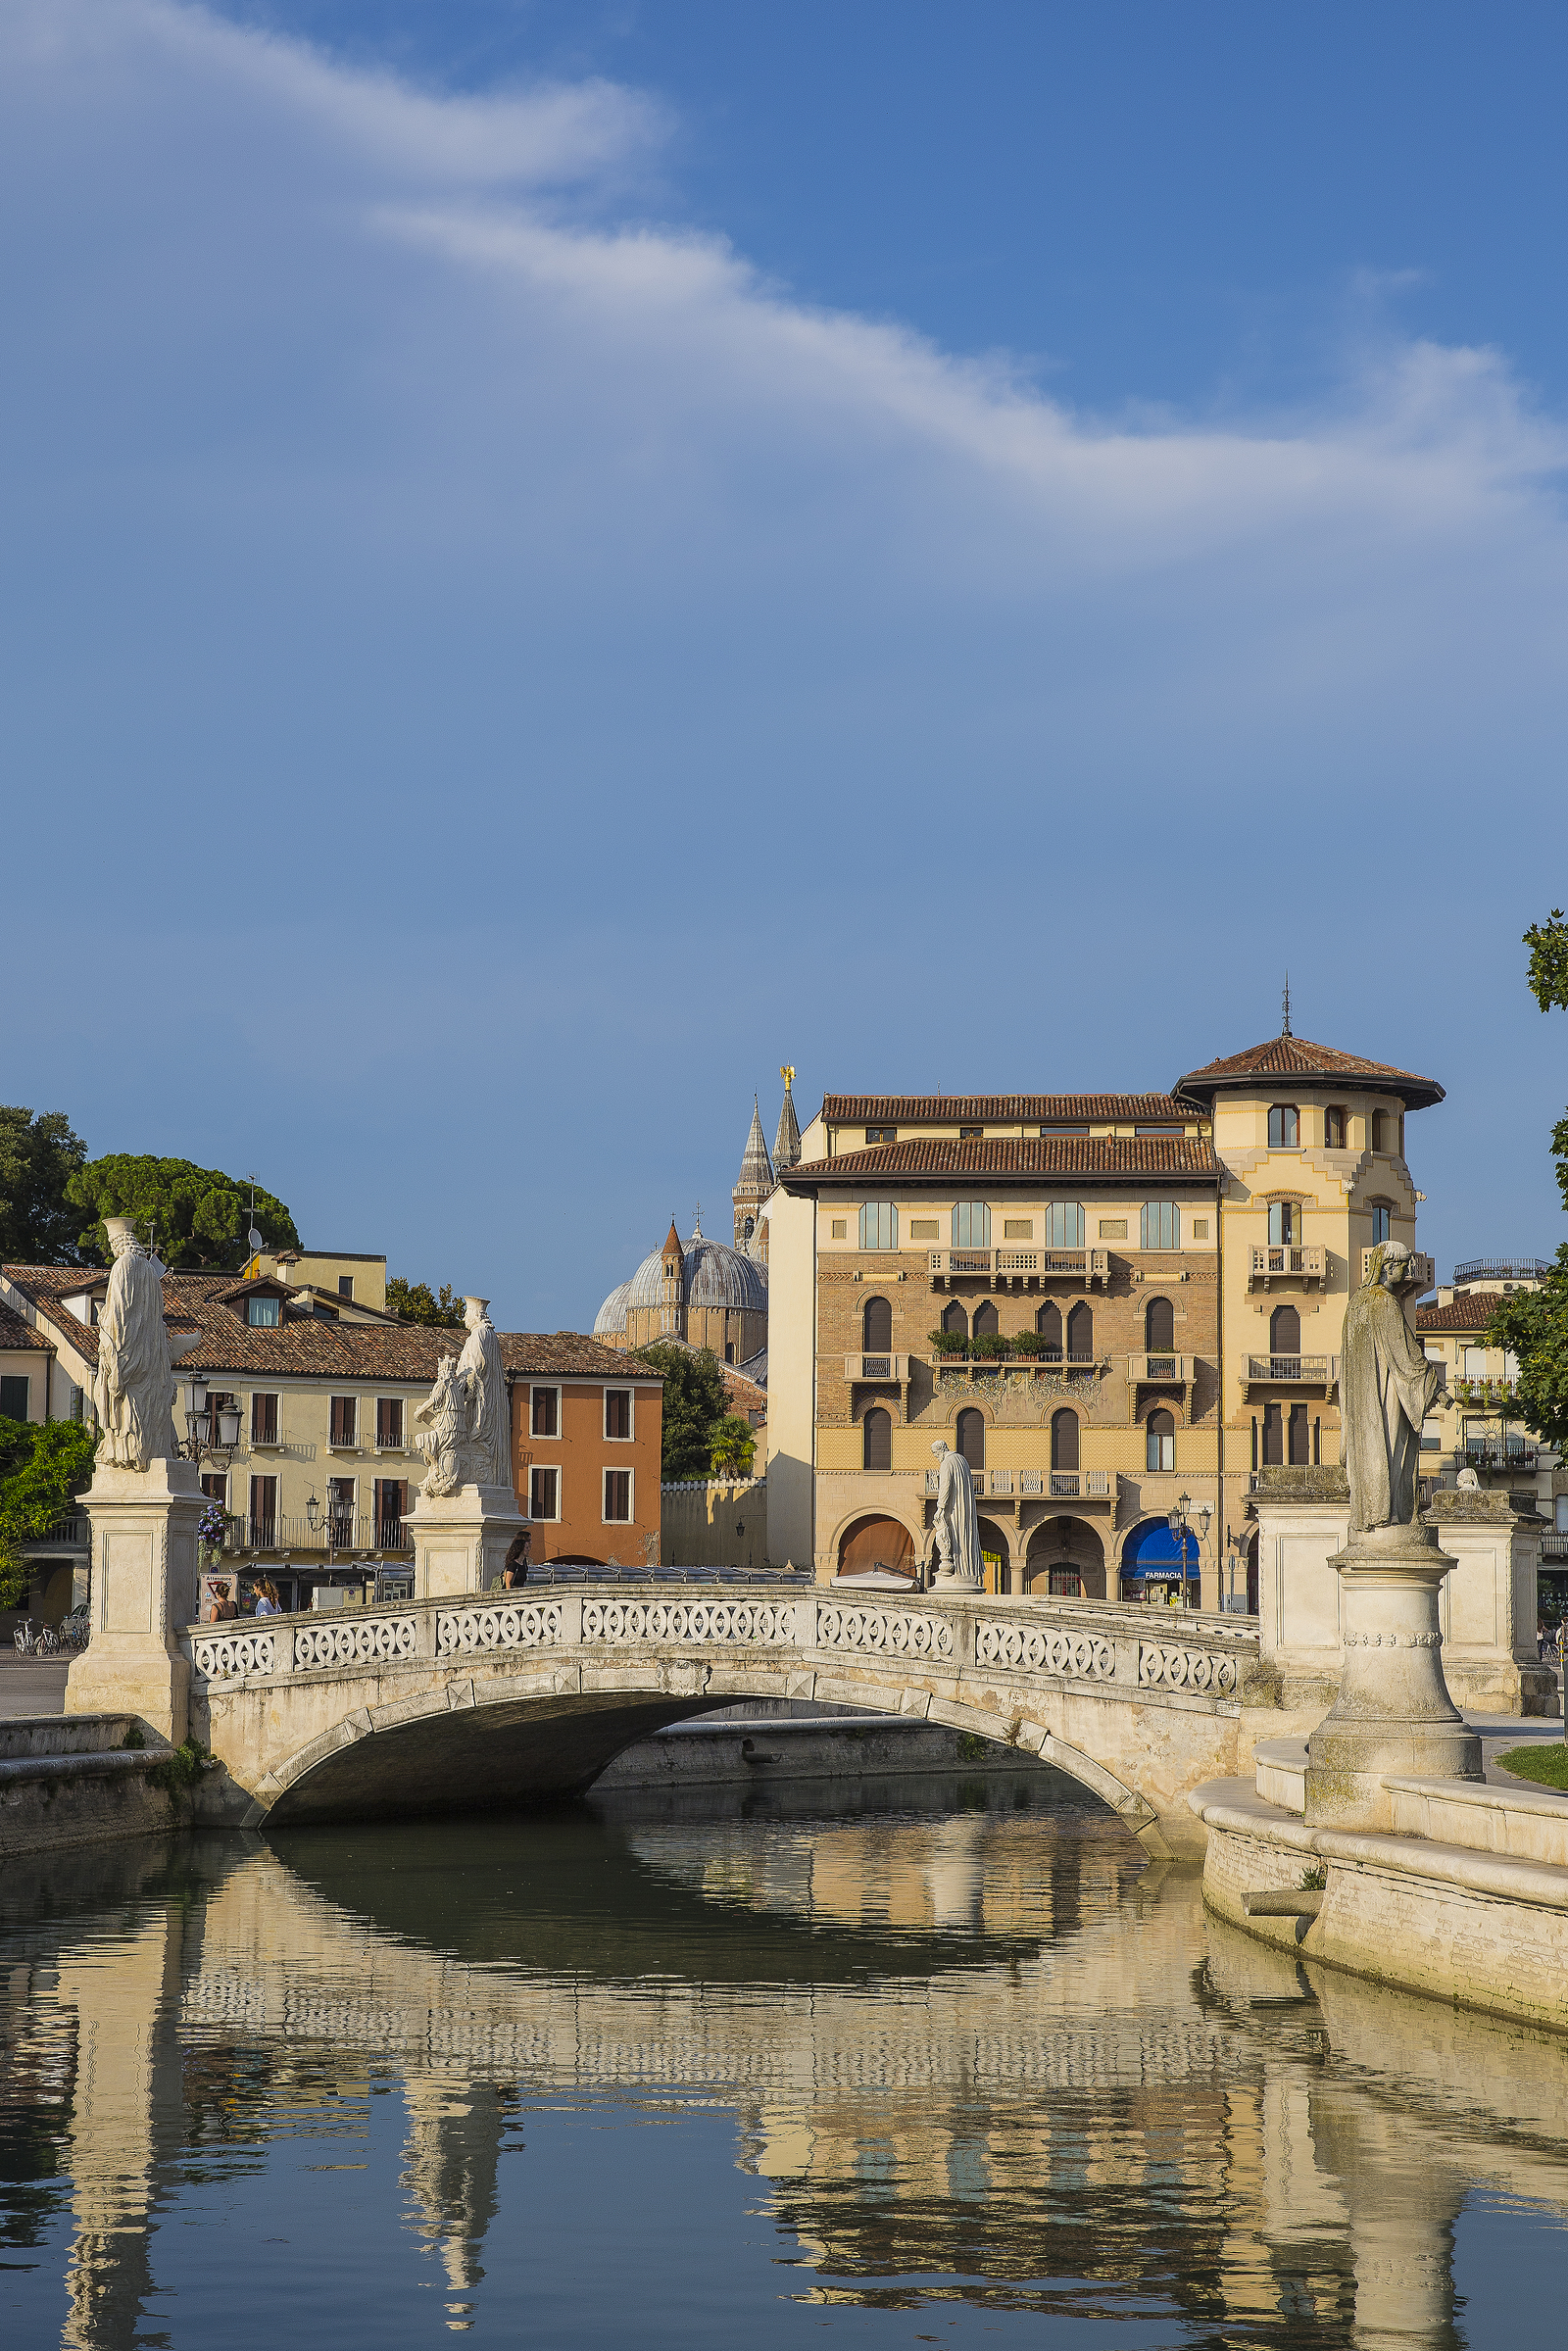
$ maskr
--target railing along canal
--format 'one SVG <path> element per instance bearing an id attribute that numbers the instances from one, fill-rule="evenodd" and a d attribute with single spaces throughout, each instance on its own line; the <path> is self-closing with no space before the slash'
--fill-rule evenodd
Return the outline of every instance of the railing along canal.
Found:
<path id="1" fill-rule="evenodd" d="M 953 1674 L 992 1670 L 1113 1686 L 1108 1694 L 1165 1689 L 1232 1698 L 1257 1645 L 1256 1633 L 1191 1612 L 1178 1625 L 1152 1627 L 1146 1608 L 1113 1603 L 976 1598 L 968 1603 L 849 1595 L 837 1591 L 707 1595 L 642 1590 L 634 1592 L 474 1595 L 359 1611 L 321 1623 L 314 1618 L 189 1629 L 183 1638 L 196 1674 L 209 1685 L 253 1676 L 269 1678 L 340 1669 L 451 1664 L 489 1655 L 662 1648 L 688 1652 L 745 1648 L 834 1656 L 861 1664 L 883 1657 Z"/>

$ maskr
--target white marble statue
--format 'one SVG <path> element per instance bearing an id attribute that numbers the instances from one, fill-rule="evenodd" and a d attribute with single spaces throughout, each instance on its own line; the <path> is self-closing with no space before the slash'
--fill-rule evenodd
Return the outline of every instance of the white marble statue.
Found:
<path id="1" fill-rule="evenodd" d="M 499 1340 L 487 1313 L 488 1299 L 470 1296 L 465 1299 L 465 1319 L 468 1337 L 458 1360 L 457 1373 L 465 1391 L 468 1410 L 465 1466 L 466 1480 L 481 1485 L 511 1487 L 510 1406 Z"/>
<path id="2" fill-rule="evenodd" d="M 979 1529 L 973 1482 L 967 1461 L 939 1439 L 931 1447 L 939 1462 L 934 1531 L 939 1561 L 938 1584 L 980 1590 L 983 1584 Z"/>
<path id="3" fill-rule="evenodd" d="M 1420 1430 L 1443 1385 L 1442 1367 L 1426 1358 L 1405 1315 L 1405 1298 L 1417 1286 L 1409 1249 L 1391 1242 L 1373 1249 L 1367 1279 L 1347 1306 L 1342 1341 L 1341 1400 L 1346 1465 L 1350 1496 L 1349 1535 L 1386 1527 L 1413 1525 L 1416 1515 Z"/>
<path id="4" fill-rule="evenodd" d="M 450 1354 L 439 1357 L 437 1377 L 428 1397 L 416 1407 L 415 1416 L 427 1430 L 416 1439 L 416 1448 L 430 1466 L 421 1491 L 428 1496 L 436 1498 L 453 1495 L 464 1482 L 463 1450 L 468 1416 L 465 1389 L 458 1375 L 458 1359 Z"/>
<path id="5" fill-rule="evenodd" d="M 178 1458 L 172 1416 L 174 1381 L 169 1337 L 164 1322 L 163 1266 L 137 1244 L 132 1219 L 113 1218 L 105 1220 L 114 1258 L 98 1325 L 98 1355 L 91 1396 L 102 1433 L 95 1459 L 100 1467 L 145 1471 L 152 1460 Z"/>

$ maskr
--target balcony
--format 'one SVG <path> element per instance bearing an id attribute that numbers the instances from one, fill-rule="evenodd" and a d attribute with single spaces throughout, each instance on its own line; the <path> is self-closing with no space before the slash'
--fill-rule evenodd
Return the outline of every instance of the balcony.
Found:
<path id="1" fill-rule="evenodd" d="M 1189 1386 L 1194 1378 L 1195 1358 L 1189 1354 L 1146 1352 L 1128 1356 L 1128 1381 L 1134 1385 L 1152 1383 L 1164 1386 Z"/>
<path id="2" fill-rule="evenodd" d="M 1108 1359 L 1100 1352 L 1066 1354 L 1061 1351 L 1009 1355 L 974 1355 L 938 1353 L 929 1359 L 933 1376 L 954 1373 L 965 1378 L 1004 1375 L 1021 1376 L 1048 1374 L 1057 1377 L 1075 1374 L 1092 1375 L 1103 1369 Z"/>
<path id="3" fill-rule="evenodd" d="M 1067 1498 L 1111 1499 L 1114 1494 L 1113 1473 L 1106 1471 L 1041 1471 L 978 1470 L 970 1472 L 978 1499 L 1004 1500 L 1053 1497 Z M 929 1468 L 924 1474 L 926 1497 L 934 1497 L 938 1491 L 939 1471 Z"/>
<path id="4" fill-rule="evenodd" d="M 1503 1471 L 1516 1470 L 1532 1473 L 1536 1470 L 1542 1449 L 1533 1442 L 1468 1438 L 1455 1451 L 1455 1460 L 1478 1471 Z"/>
<path id="5" fill-rule="evenodd" d="M 254 1553 L 327 1554 L 413 1550 L 412 1531 L 405 1519 L 332 1513 L 321 1517 L 313 1529 L 307 1517 L 273 1516 L 231 1517 L 226 1524 L 222 1544 L 225 1553 Z"/>
<path id="6" fill-rule="evenodd" d="M 1291 1244 L 1267 1244 L 1251 1246 L 1249 1288 L 1268 1290 L 1275 1281 L 1296 1280 L 1307 1286 L 1322 1285 L 1325 1275 L 1325 1250 L 1322 1245 Z"/>
<path id="7" fill-rule="evenodd" d="M 1436 1279 L 1435 1259 L 1425 1253 L 1411 1251 L 1411 1273 L 1419 1288 L 1418 1295 L 1435 1287 Z M 1373 1249 L 1367 1247 L 1361 1252 L 1361 1284 L 1365 1284 L 1369 1276 Z"/>
<path id="8" fill-rule="evenodd" d="M 1337 1355 L 1312 1356 L 1298 1354 L 1262 1354 L 1243 1357 L 1244 1396 L 1259 1386 L 1287 1386 L 1300 1389 L 1321 1388 L 1329 1397 L 1338 1386 L 1340 1359 Z"/>
<path id="9" fill-rule="evenodd" d="M 1453 1282 L 1455 1289 L 1477 1283 L 1499 1283 L 1509 1286 L 1543 1283 L 1552 1270 L 1549 1262 L 1533 1258 L 1494 1258 L 1463 1261 L 1454 1265 Z"/>
<path id="10" fill-rule="evenodd" d="M 909 1360 L 908 1354 L 889 1353 L 858 1353 L 845 1356 L 845 1381 L 852 1384 L 907 1384 Z"/>
<path id="11" fill-rule="evenodd" d="M 1543 1534 L 1541 1547 L 1542 1559 L 1568 1563 L 1568 1532 L 1552 1530 Z"/>
<path id="12" fill-rule="evenodd" d="M 1453 1379 L 1448 1392 L 1452 1399 L 1469 1408 L 1495 1408 L 1502 1404 L 1512 1402 L 1518 1392 L 1518 1379 L 1458 1376 Z"/>
<path id="13" fill-rule="evenodd" d="M 1096 1285 L 1109 1289 L 1109 1252 L 1100 1249 L 1069 1249 L 1004 1248 L 933 1249 L 928 1252 L 929 1279 L 933 1288 L 946 1288 L 955 1280 L 985 1279 L 993 1288 L 1021 1290 L 1038 1289 L 1048 1282 L 1064 1279 L 1091 1289 Z"/>
<path id="14" fill-rule="evenodd" d="M 24 1556 L 33 1558 L 68 1552 L 91 1553 L 90 1522 L 85 1514 L 65 1517 L 57 1520 L 42 1534 L 24 1538 L 19 1546 Z"/>

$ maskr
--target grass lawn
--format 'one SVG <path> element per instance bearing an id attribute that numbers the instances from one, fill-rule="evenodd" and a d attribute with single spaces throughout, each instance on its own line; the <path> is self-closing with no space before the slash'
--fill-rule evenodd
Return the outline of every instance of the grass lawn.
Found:
<path id="1" fill-rule="evenodd" d="M 1561 1741 L 1544 1742 L 1523 1746 L 1496 1755 L 1494 1759 L 1503 1770 L 1516 1777 L 1555 1789 L 1568 1791 L 1568 1748 Z"/>

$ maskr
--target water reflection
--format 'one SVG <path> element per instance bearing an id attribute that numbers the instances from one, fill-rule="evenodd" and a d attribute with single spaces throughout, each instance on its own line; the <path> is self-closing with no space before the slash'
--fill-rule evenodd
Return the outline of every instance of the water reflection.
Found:
<path id="1" fill-rule="evenodd" d="M 1128 2343 L 1428 2345 L 1530 2341 L 1517 2275 L 1496 2302 L 1455 2292 L 1455 2230 L 1497 2198 L 1525 2214 L 1549 2270 L 1568 2202 L 1568 2046 L 1292 1962 L 1203 1918 L 1195 1876 L 1146 1859 L 1108 1815 L 1040 1774 L 1023 1781 L 862 1788 L 856 1809 L 823 1814 L 820 1791 L 564 1813 L 525 1823 L 302 1832 L 276 1847 L 231 1837 L 12 1866 L 0 1893 L 4 2033 L 0 2180 L 8 2339 L 90 2347 L 274 2340 L 291 2308 L 321 2340 L 392 2344 L 473 2327 L 513 2340 L 523 2305 L 555 2312 L 541 2340 L 598 2342 L 633 2308 L 641 2342 L 786 2341 L 807 2325 L 883 2326 L 890 2311 L 925 2311 L 924 2339 L 1091 2320 Z M 726 2207 L 710 2167 L 714 2128 L 754 2193 Z M 662 2195 L 662 2229 L 637 2226 Z"/>

